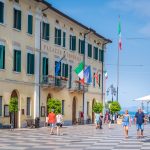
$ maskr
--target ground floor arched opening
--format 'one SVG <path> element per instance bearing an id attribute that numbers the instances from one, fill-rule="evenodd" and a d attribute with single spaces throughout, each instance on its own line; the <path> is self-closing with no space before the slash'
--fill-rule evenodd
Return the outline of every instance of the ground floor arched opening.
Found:
<path id="1" fill-rule="evenodd" d="M 75 97 L 73 97 L 72 106 L 72 124 L 76 124 L 76 112 L 77 102 L 77 98 Z"/>
<path id="2" fill-rule="evenodd" d="M 13 124 L 14 126 L 14 128 L 18 128 L 18 123 L 19 125 L 18 120 L 18 112 L 11 112 L 10 115 L 10 124 Z M 17 98 L 18 101 L 18 94 L 17 90 L 13 90 L 11 94 L 11 98 Z M 18 110 L 19 110 L 19 109 L 18 108 Z"/>
<path id="3" fill-rule="evenodd" d="M 92 123 L 96 122 L 95 121 L 95 115 L 93 111 L 93 107 L 96 101 L 94 98 L 92 101 Z"/>

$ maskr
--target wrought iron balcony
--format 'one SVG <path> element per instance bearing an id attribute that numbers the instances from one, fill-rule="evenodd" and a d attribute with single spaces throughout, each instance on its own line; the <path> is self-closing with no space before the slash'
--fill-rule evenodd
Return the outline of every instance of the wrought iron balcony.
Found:
<path id="1" fill-rule="evenodd" d="M 44 87 L 59 88 L 66 88 L 67 86 L 67 78 L 61 77 L 57 77 L 50 75 L 48 76 L 43 76 L 42 78 L 41 85 Z"/>

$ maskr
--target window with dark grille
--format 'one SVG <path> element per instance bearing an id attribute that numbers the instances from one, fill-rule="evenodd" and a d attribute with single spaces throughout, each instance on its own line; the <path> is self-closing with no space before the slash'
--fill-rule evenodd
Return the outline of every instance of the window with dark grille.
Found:
<path id="1" fill-rule="evenodd" d="M 76 36 L 74 36 L 70 35 L 70 50 L 75 51 L 76 49 Z"/>
<path id="2" fill-rule="evenodd" d="M 34 74 L 34 54 L 28 53 L 27 54 L 27 74 Z"/>
<path id="3" fill-rule="evenodd" d="M 61 29 L 59 29 L 55 28 L 55 44 L 60 45 L 61 45 Z"/>
<path id="4" fill-rule="evenodd" d="M 96 60 L 98 60 L 98 48 L 96 47 L 94 47 L 94 52 L 93 56 L 94 54 L 93 58 Z"/>
<path id="5" fill-rule="evenodd" d="M 85 49 L 85 45 L 84 40 L 79 39 L 79 52 L 80 54 L 84 54 Z"/>
<path id="6" fill-rule="evenodd" d="M 91 59 L 92 55 L 92 45 L 90 44 L 88 44 L 88 57 L 90 57 Z"/>
<path id="7" fill-rule="evenodd" d="M 4 23 L 4 3 L 0 1 L 0 23 Z"/>

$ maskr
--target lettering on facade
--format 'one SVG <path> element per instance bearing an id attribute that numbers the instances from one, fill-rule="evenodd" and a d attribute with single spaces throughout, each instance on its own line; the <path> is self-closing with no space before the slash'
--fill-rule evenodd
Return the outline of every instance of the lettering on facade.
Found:
<path id="1" fill-rule="evenodd" d="M 66 51 L 65 50 L 63 51 L 62 49 L 54 47 L 48 46 L 50 45 L 43 44 L 42 46 L 42 50 L 46 52 L 53 53 L 54 54 L 62 57 L 64 53 L 64 51 L 65 51 L 65 55 L 67 60 L 76 61 L 80 62 L 83 58 L 81 57 L 83 56 L 79 56 L 77 53 L 73 52 Z"/>

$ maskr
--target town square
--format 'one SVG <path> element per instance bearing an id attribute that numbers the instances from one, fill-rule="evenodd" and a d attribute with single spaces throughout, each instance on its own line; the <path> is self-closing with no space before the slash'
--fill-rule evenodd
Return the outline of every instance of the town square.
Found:
<path id="1" fill-rule="evenodd" d="M 25 150 L 29 149 L 74 150 L 133 150 L 150 150 L 150 91 L 149 89 L 150 63 L 149 59 L 150 53 L 149 49 L 150 45 L 150 0 L 71 0 L 63 0 L 59 1 L 55 0 L 0 0 L 0 149 L 16 149 Z"/>

